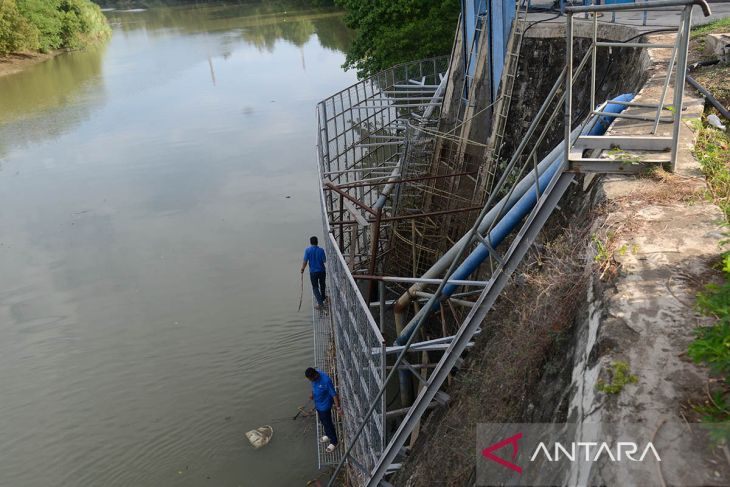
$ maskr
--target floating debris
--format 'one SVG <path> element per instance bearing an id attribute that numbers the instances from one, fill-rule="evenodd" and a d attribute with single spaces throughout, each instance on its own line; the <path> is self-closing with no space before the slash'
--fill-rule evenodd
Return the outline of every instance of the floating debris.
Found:
<path id="1" fill-rule="evenodd" d="M 258 449 L 268 444 L 271 440 L 273 436 L 273 428 L 268 425 L 249 431 L 245 433 L 248 440 L 252 446 L 256 449 Z"/>

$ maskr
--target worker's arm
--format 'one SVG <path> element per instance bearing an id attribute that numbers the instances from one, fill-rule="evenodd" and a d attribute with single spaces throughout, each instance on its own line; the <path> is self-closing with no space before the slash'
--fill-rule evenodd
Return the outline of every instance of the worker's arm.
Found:
<path id="1" fill-rule="evenodd" d="M 308 248 L 304 253 L 302 265 L 300 272 L 301 273 L 303 274 L 305 270 L 308 263 Z"/>

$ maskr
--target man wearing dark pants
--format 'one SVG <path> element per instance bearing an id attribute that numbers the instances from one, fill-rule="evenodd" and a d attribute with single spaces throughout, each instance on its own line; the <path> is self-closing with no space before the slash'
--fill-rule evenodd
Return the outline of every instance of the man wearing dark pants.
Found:
<path id="1" fill-rule="evenodd" d="M 318 309 L 322 308 L 326 299 L 326 272 L 325 268 L 326 258 L 324 250 L 318 246 L 318 240 L 316 236 L 310 237 L 310 246 L 305 249 L 301 271 L 302 274 L 309 264 L 310 275 L 310 279 L 312 286 L 314 296 L 317 302 Z"/>
<path id="2" fill-rule="evenodd" d="M 312 392 L 309 398 L 314 400 L 315 407 L 319 420 L 323 427 L 325 435 L 320 438 L 321 443 L 329 443 L 325 450 L 328 452 L 334 451 L 338 443 L 336 429 L 332 417 L 332 409 L 333 403 L 337 412 L 340 412 L 340 404 L 338 395 L 330 378 L 327 374 L 322 371 L 310 367 L 306 369 L 305 376 L 312 383 Z"/>

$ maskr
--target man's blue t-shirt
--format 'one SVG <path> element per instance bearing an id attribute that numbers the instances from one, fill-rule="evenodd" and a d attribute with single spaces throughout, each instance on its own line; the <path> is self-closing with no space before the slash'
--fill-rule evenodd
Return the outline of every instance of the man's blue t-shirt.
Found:
<path id="1" fill-rule="evenodd" d="M 324 250 L 318 246 L 312 245 L 305 250 L 303 260 L 309 264 L 310 273 L 319 272 L 325 272 L 325 266 L 326 258 Z"/>
<path id="2" fill-rule="evenodd" d="M 312 394 L 315 406 L 316 409 L 320 411 L 328 411 L 332 408 L 333 398 L 337 393 L 329 376 L 321 370 L 316 369 L 319 375 L 318 379 L 312 382 Z"/>

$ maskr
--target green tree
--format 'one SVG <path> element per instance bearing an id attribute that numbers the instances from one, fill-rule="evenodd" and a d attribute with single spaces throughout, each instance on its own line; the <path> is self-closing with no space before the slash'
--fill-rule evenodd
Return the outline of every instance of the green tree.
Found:
<path id="1" fill-rule="evenodd" d="M 449 53 L 452 45 L 460 11 L 460 3 L 456 0 L 335 0 L 347 10 L 346 22 L 348 26 L 356 31 L 356 36 L 348 52 L 345 67 L 356 68 L 360 76 L 366 76 L 399 63 Z"/>
<path id="2" fill-rule="evenodd" d="M 93 41 L 108 37 L 111 31 L 106 19 L 98 6 L 88 0 L 0 0 L 0 55 L 14 52 L 38 50 L 44 52 L 62 48 L 69 49 L 78 49 Z"/>
<path id="3" fill-rule="evenodd" d="M 59 0 L 17 0 L 18 8 L 21 13 L 27 20 L 37 33 L 38 43 L 37 49 L 43 52 L 47 52 L 61 47 L 62 43 L 61 31 L 62 23 L 62 16 L 59 10 Z"/>
<path id="4" fill-rule="evenodd" d="M 0 0 L 0 55 L 5 55 L 14 52 L 37 49 L 38 47 L 38 40 L 37 31 L 33 29 L 27 20 L 21 13 L 17 5 L 15 0 Z"/>

